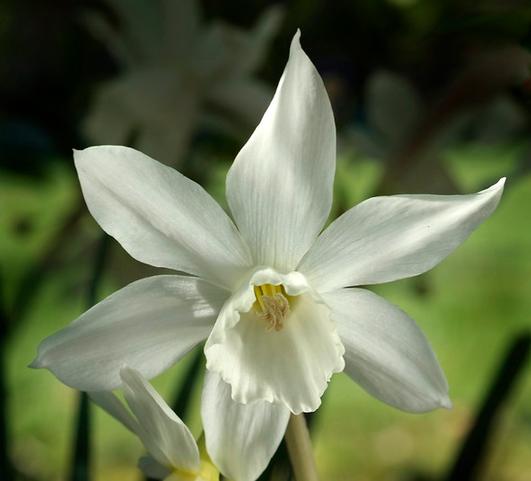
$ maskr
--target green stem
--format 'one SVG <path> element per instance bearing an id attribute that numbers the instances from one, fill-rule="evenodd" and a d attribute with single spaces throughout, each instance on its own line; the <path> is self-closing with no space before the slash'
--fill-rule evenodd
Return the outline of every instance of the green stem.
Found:
<path id="1" fill-rule="evenodd" d="M 319 481 L 315 462 L 308 428 L 304 414 L 296 415 L 292 414 L 289 421 L 285 437 L 288 453 L 290 458 L 296 481 Z"/>

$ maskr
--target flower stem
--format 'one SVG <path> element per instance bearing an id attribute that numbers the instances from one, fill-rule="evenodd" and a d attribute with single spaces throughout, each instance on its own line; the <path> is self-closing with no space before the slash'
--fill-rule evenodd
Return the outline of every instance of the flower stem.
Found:
<path id="1" fill-rule="evenodd" d="M 290 418 L 285 436 L 286 443 L 290 460 L 292 465 L 296 481 L 318 481 L 318 478 L 309 432 L 304 414 L 296 415 L 292 414 Z"/>

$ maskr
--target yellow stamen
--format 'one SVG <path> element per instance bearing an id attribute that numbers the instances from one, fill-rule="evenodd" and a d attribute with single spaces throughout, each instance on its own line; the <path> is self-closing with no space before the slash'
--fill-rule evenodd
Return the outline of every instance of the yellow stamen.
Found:
<path id="1" fill-rule="evenodd" d="M 259 305 L 261 311 L 265 311 L 265 307 L 262 300 L 263 292 L 261 289 L 261 286 L 254 286 L 254 290 L 256 299 L 256 303 L 257 301 Z M 255 308 L 255 310 L 259 310 L 257 309 Z"/>
<path id="2" fill-rule="evenodd" d="M 283 328 L 284 322 L 289 315 L 290 309 L 289 297 L 286 293 L 282 285 L 262 284 L 264 285 L 254 286 L 254 290 L 256 301 L 253 307 L 260 317 L 268 323 L 268 330 L 272 330 L 279 331 Z"/>

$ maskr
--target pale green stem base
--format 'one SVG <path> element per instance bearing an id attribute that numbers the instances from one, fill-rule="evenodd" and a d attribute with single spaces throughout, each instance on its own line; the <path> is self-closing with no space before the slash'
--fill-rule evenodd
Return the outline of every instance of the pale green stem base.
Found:
<path id="1" fill-rule="evenodd" d="M 285 436 L 286 443 L 296 481 L 319 481 L 310 438 L 308 429 L 304 415 L 294 415 L 292 414 L 290 418 Z"/>

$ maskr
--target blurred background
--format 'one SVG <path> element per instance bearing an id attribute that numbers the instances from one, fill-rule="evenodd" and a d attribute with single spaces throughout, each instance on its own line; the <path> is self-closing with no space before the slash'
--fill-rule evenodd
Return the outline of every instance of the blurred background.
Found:
<path id="1" fill-rule="evenodd" d="M 47 372 L 27 369 L 40 341 L 75 318 L 91 304 L 135 279 L 158 272 L 129 258 L 114 240 L 106 240 L 85 207 L 73 166 L 71 149 L 107 143 L 133 146 L 200 182 L 224 207 L 224 176 L 236 154 L 262 116 L 286 63 L 291 37 L 300 26 L 303 46 L 323 77 L 333 105 L 338 131 L 338 163 L 333 218 L 366 197 L 388 193 L 470 193 L 508 176 L 506 192 L 496 213 L 454 254 L 428 274 L 375 289 L 414 317 L 430 340 L 447 375 L 454 408 L 421 415 L 402 413 L 368 396 L 344 375 L 336 375 L 312 424 L 318 467 L 324 481 L 459 480 L 469 479 L 522 481 L 531 479 L 531 374 L 527 360 L 531 321 L 531 4 L 524 0 L 353 0 L 349 1 L 301 0 L 274 4 L 263 0 L 85 0 L 0 0 L 0 480 L 141 480 L 135 465 L 142 446 L 122 426 L 95 408 L 79 413 L 78 395 Z M 200 354 L 194 353 L 154 382 L 199 434 Z M 81 456 L 85 465 L 81 475 L 75 470 Z"/>

